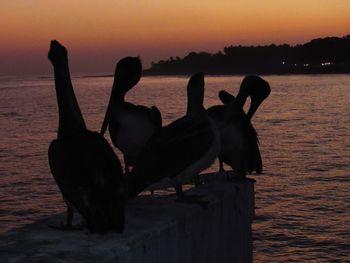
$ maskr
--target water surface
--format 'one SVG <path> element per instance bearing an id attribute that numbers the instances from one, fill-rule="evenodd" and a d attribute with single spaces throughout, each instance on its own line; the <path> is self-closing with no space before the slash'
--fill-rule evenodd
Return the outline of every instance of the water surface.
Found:
<path id="1" fill-rule="evenodd" d="M 271 95 L 258 111 L 253 120 L 254 125 L 259 133 L 265 172 L 262 176 L 256 177 L 256 219 L 253 226 L 254 236 L 254 257 L 256 262 L 350 262 L 350 103 L 350 75 L 311 75 L 309 76 L 266 76 L 272 87 Z M 56 137 L 57 123 L 57 107 L 54 87 L 52 78 L 24 78 L 0 77 L 0 233 L 15 228 L 51 214 L 61 212 L 65 209 L 61 196 L 50 174 L 47 158 L 48 144 Z M 162 113 L 165 125 L 185 114 L 186 104 L 186 88 L 187 79 L 182 77 L 146 77 L 126 96 L 129 101 L 150 106 L 157 105 Z M 89 129 L 99 130 L 103 119 L 112 83 L 112 78 L 85 78 L 75 77 L 73 81 L 78 101 Z M 218 91 L 223 88 L 235 94 L 243 77 L 206 77 L 205 107 L 220 103 L 217 97 Z M 215 165 L 210 170 L 215 171 L 219 168 Z"/>

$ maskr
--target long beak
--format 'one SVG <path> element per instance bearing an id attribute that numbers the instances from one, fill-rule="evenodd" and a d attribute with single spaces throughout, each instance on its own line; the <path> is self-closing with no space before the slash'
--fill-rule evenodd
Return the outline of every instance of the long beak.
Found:
<path id="1" fill-rule="evenodd" d="M 114 78 L 112 89 L 108 105 L 105 116 L 100 132 L 101 135 L 105 135 L 104 134 L 109 124 L 110 120 L 110 114 L 112 105 L 112 101 L 114 97 L 116 92 L 117 86 L 116 78 Z"/>
<path id="2" fill-rule="evenodd" d="M 247 98 L 246 96 L 241 93 L 243 92 L 239 92 L 235 99 L 229 104 L 229 109 L 228 111 L 232 113 L 238 110 L 242 110 Z"/>
<path id="3" fill-rule="evenodd" d="M 250 107 L 247 114 L 248 119 L 251 120 L 256 111 L 261 104 L 263 100 L 257 100 L 252 99 Z"/>
<path id="4" fill-rule="evenodd" d="M 225 90 L 221 90 L 218 94 L 219 98 L 224 105 L 229 105 L 229 104 L 234 102 L 235 98 L 235 97 L 226 91 Z"/>
<path id="5" fill-rule="evenodd" d="M 111 105 L 111 101 L 110 101 L 107 108 L 104 120 L 100 131 L 101 135 L 105 135 L 104 134 L 108 126 L 110 117 Z"/>
<path id="6" fill-rule="evenodd" d="M 246 97 L 240 93 L 238 93 L 237 97 L 231 101 L 228 105 L 226 110 L 225 111 L 224 116 L 223 118 L 228 121 L 235 116 L 241 112 L 246 101 Z"/>

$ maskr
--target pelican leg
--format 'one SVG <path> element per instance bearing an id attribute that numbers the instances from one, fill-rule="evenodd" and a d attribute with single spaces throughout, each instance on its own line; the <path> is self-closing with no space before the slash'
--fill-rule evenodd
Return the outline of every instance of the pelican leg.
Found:
<path id="1" fill-rule="evenodd" d="M 195 186 L 199 186 L 203 184 L 203 182 L 204 181 L 200 180 L 199 174 L 197 174 L 194 178 L 194 182 Z"/>
<path id="2" fill-rule="evenodd" d="M 224 173 L 226 174 L 225 175 L 226 179 L 229 180 L 230 178 L 230 174 L 228 173 L 225 173 L 224 165 L 222 160 L 221 159 L 220 157 L 219 160 L 219 173 Z"/>
<path id="3" fill-rule="evenodd" d="M 234 171 L 234 176 L 229 179 L 233 181 L 238 181 L 246 179 L 246 174 L 245 170 L 239 169 L 235 170 Z"/>
<path id="4" fill-rule="evenodd" d="M 67 200 L 64 197 L 64 200 L 67 206 L 67 215 L 66 224 L 61 223 L 63 224 L 57 226 L 53 225 L 50 225 L 48 226 L 54 229 L 68 231 L 78 230 L 82 230 L 84 228 L 84 224 L 77 225 L 73 225 L 74 209 L 73 205 Z"/>
<path id="5" fill-rule="evenodd" d="M 67 216 L 66 227 L 69 228 L 67 229 L 72 228 L 73 223 L 72 225 L 74 214 L 74 208 L 66 199 L 65 201 L 67 205 Z"/>
<path id="6" fill-rule="evenodd" d="M 219 172 L 225 172 L 223 164 L 223 160 L 222 162 L 221 158 L 219 158 Z"/>
<path id="7" fill-rule="evenodd" d="M 130 164 L 129 158 L 125 155 L 123 156 L 124 158 L 124 165 L 125 175 L 130 175 L 130 173 L 131 173 L 129 168 L 131 168 L 129 167 L 133 165 Z"/>
<path id="8" fill-rule="evenodd" d="M 207 209 L 208 207 L 209 201 L 203 199 L 201 195 L 186 195 L 183 193 L 182 186 L 181 184 L 177 184 L 175 187 L 176 192 L 177 196 L 176 202 L 184 203 L 189 204 L 196 204 L 200 205 L 203 209 Z"/>
<path id="9" fill-rule="evenodd" d="M 175 189 L 177 196 L 177 201 L 182 199 L 183 197 L 184 199 L 184 194 L 182 189 L 182 185 L 181 184 L 177 184 L 175 187 Z"/>
<path id="10" fill-rule="evenodd" d="M 130 170 L 128 165 L 126 163 L 124 168 L 125 172 L 125 175 L 130 175 Z"/>

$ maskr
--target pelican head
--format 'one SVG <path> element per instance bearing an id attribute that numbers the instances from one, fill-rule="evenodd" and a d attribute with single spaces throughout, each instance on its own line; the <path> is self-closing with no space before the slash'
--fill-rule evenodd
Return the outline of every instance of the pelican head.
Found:
<path id="1" fill-rule="evenodd" d="M 118 89 L 122 89 L 120 91 L 124 92 L 124 93 L 128 91 L 134 86 L 138 83 L 141 77 L 142 70 L 142 66 L 141 61 L 139 57 L 125 57 L 118 62 L 115 71 L 115 78 L 117 82 L 118 86 Z"/>
<path id="2" fill-rule="evenodd" d="M 114 81 L 112 89 L 112 92 L 108 106 L 102 126 L 100 131 L 102 135 L 103 135 L 107 128 L 109 121 L 110 116 L 113 106 L 114 102 L 120 100 L 124 100 L 125 93 L 128 91 L 138 83 L 141 77 L 142 70 L 142 66 L 141 61 L 139 57 L 125 57 L 118 62 L 116 66 L 115 73 Z"/>
<path id="3" fill-rule="evenodd" d="M 187 115 L 190 114 L 194 114 L 204 109 L 203 107 L 204 93 L 204 74 L 200 72 L 195 74 L 190 78 L 190 79 L 188 83 L 187 90 L 188 104 L 187 111 Z"/>
<path id="4" fill-rule="evenodd" d="M 271 91 L 269 83 L 260 77 L 253 75 L 249 75 L 251 76 L 246 76 L 243 80 L 240 87 L 240 93 L 242 92 L 243 97 L 251 96 L 251 105 L 248 111 L 247 116 L 250 120 L 252 118 L 257 109 L 260 105 L 269 95 Z"/>

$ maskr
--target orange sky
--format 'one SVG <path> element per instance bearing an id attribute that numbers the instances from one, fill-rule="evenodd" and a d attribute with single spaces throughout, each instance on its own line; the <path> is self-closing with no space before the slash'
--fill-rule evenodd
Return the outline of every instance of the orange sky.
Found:
<path id="1" fill-rule="evenodd" d="M 0 54 L 1 58 L 0 75 L 9 74 L 46 74 L 52 72 L 46 56 L 50 39 L 57 39 L 67 46 L 70 52 L 71 73 L 91 72 L 112 72 L 117 60 L 126 55 L 140 55 L 146 68 L 152 62 L 174 56 L 184 56 L 190 51 L 207 51 L 212 52 L 220 50 L 225 46 L 238 44 L 249 45 L 277 43 L 303 43 L 317 37 L 332 36 L 342 36 L 350 34 L 350 1 L 342 0 L 221 0 L 214 1 L 204 0 L 175 1 L 171 0 L 113 0 L 95 1 L 61 0 L 57 1 L 37 0 L 11 0 L 0 3 L 1 14 Z"/>

